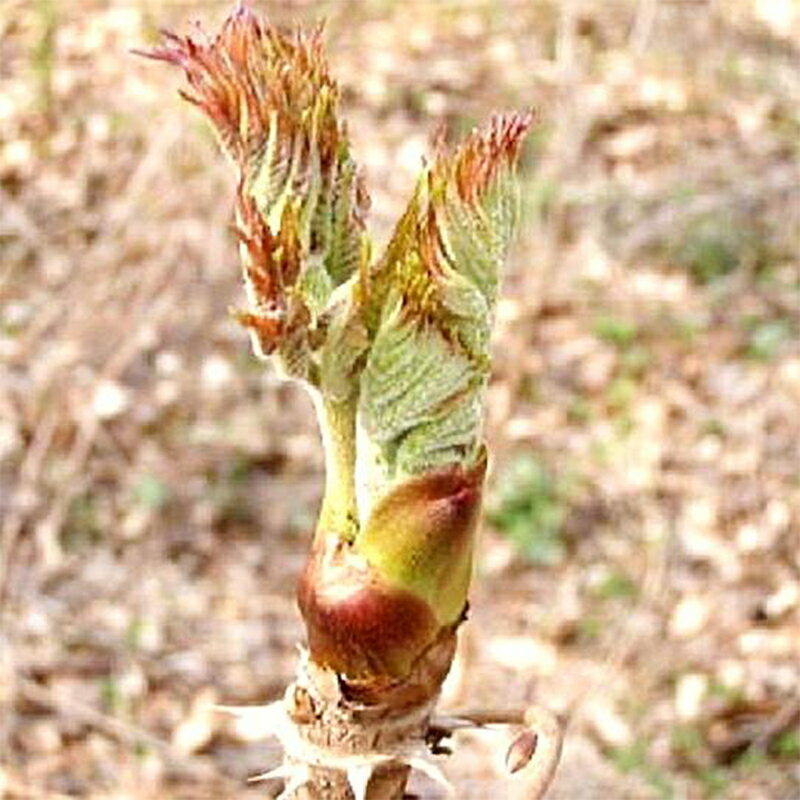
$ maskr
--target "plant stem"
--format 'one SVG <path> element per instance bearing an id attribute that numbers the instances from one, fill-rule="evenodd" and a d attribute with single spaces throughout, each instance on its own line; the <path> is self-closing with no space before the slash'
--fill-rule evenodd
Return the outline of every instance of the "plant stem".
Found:
<path id="1" fill-rule="evenodd" d="M 343 401 L 326 400 L 321 394 L 314 392 L 313 397 L 320 423 L 325 455 L 325 491 L 316 531 L 316 539 L 332 534 L 345 541 L 351 542 L 355 539 L 358 529 L 358 517 L 355 484 L 356 444 L 356 398 L 349 398 Z"/>

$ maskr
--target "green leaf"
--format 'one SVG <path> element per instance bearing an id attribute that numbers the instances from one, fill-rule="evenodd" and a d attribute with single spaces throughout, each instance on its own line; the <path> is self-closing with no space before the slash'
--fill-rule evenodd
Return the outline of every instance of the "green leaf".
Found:
<path id="1" fill-rule="evenodd" d="M 455 153 L 440 152 L 432 165 L 423 171 L 411 200 L 381 260 L 365 276 L 362 287 L 364 319 L 373 339 L 360 384 L 359 418 L 369 471 L 382 473 L 370 481 L 371 490 L 381 491 L 397 479 L 450 463 L 470 464 L 481 446 L 482 398 L 489 370 L 491 321 L 502 264 L 517 222 L 519 201 L 512 172 L 522 139 L 531 123 L 530 115 L 516 114 L 496 117 L 485 130 L 474 132 Z"/>

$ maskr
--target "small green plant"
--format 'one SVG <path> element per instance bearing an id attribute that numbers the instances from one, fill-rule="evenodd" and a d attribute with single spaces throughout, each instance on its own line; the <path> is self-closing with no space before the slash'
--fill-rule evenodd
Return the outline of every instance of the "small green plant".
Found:
<path id="1" fill-rule="evenodd" d="M 488 518 L 501 534 L 512 542 L 522 557 L 536 564 L 553 565 L 562 561 L 566 550 L 562 534 L 566 510 L 564 491 L 557 478 L 531 453 L 525 453 L 518 456 L 501 475 L 489 504 Z"/>
<path id="2" fill-rule="evenodd" d="M 635 381 L 631 378 L 627 376 L 619 376 L 610 383 L 606 395 L 606 400 L 610 409 L 614 412 L 621 414 L 628 411 L 636 395 L 637 386 Z"/>
<path id="3" fill-rule="evenodd" d="M 648 751 L 647 744 L 644 740 L 638 739 L 629 745 L 613 749 L 611 753 L 611 759 L 617 769 L 624 773 L 631 773 L 640 770 L 648 764 Z"/>
<path id="4" fill-rule="evenodd" d="M 651 361 L 651 355 L 648 349 L 641 341 L 641 332 L 638 325 L 633 321 L 611 313 L 605 313 L 596 318 L 593 325 L 593 333 L 600 340 L 614 347 L 619 354 L 618 363 L 618 374 L 620 380 L 634 380 L 640 377 Z"/>
<path id="5" fill-rule="evenodd" d="M 620 370 L 623 375 L 633 379 L 637 379 L 641 378 L 648 367 L 651 363 L 652 356 L 648 348 L 643 345 L 637 344 L 633 344 L 622 352 L 620 360 Z"/>
<path id="6" fill-rule="evenodd" d="M 105 710 L 110 714 L 120 716 L 124 715 L 127 709 L 127 703 L 126 698 L 118 679 L 115 675 L 110 675 L 100 681 L 100 695 L 102 704 Z"/>
<path id="7" fill-rule="evenodd" d="M 592 418 L 592 406 L 585 398 L 577 396 L 572 399 L 567 408 L 567 414 L 570 421 L 575 424 L 585 424 Z"/>
<path id="8" fill-rule="evenodd" d="M 594 589 L 595 596 L 604 600 L 620 600 L 631 599 L 637 596 L 638 590 L 635 582 L 626 574 L 620 571 L 613 571 Z"/>
<path id="9" fill-rule="evenodd" d="M 659 321 L 659 335 L 668 338 L 670 342 L 677 343 L 686 348 L 696 347 L 699 340 L 708 327 L 708 320 L 696 314 L 682 313 L 671 311 L 662 311 Z"/>
<path id="10" fill-rule="evenodd" d="M 725 797 L 730 787 L 731 779 L 728 771 L 720 767 L 705 767 L 697 771 L 697 777 L 701 785 L 704 798 L 713 799 L 711 798 Z"/>
<path id="11" fill-rule="evenodd" d="M 158 510 L 164 507 L 170 501 L 171 493 L 168 485 L 157 476 L 151 473 L 147 473 L 140 476 L 133 486 L 133 496 L 136 503 L 146 508 L 154 510 Z"/>
<path id="12" fill-rule="evenodd" d="M 240 1 L 216 36 L 165 34 L 164 43 L 144 55 L 182 68 L 189 86 L 182 96 L 204 113 L 237 175 L 235 224 L 248 303 L 235 317 L 248 331 L 255 354 L 304 387 L 312 398 L 320 425 L 325 455 L 325 489 L 308 562 L 298 584 L 298 602 L 306 627 L 309 650 L 285 699 L 268 707 L 272 728 L 285 747 L 286 760 L 278 775 L 289 779 L 283 796 L 385 800 L 401 798 L 411 766 L 418 763 L 441 684 L 452 662 L 458 628 L 465 618 L 487 460 L 482 417 L 491 356 L 491 328 L 503 264 L 519 218 L 519 194 L 514 170 L 533 116 L 527 112 L 498 115 L 453 150 L 440 145 L 422 169 L 412 195 L 383 253 L 375 259 L 366 223 L 369 197 L 340 114 L 340 90 L 327 68 L 321 29 L 285 31 L 259 17 Z M 531 508 L 539 527 L 553 539 L 543 557 L 553 560 L 559 546 L 560 503 L 542 483 Z M 236 497 L 236 480 L 230 480 L 230 497 Z"/>
<path id="13" fill-rule="evenodd" d="M 37 78 L 38 86 L 38 102 L 39 110 L 46 115 L 51 114 L 53 102 L 53 78 L 56 55 L 55 51 L 58 26 L 58 4 L 53 0 L 37 0 L 35 7 L 36 21 L 38 25 L 38 39 L 31 53 L 31 64 Z"/>
<path id="14" fill-rule="evenodd" d="M 579 642 L 588 644 L 596 641 L 600 638 L 604 628 L 604 621 L 597 616 L 590 614 L 581 618 L 577 623 L 577 637 Z"/>
<path id="15" fill-rule="evenodd" d="M 743 260 L 743 249 L 745 244 L 741 230 L 730 221 L 716 216 L 710 216 L 694 222 L 687 228 L 682 239 L 675 244 L 672 255 L 677 264 L 685 268 L 698 283 L 706 284 L 734 272 Z"/>
<path id="16" fill-rule="evenodd" d="M 703 752 L 705 748 L 705 744 L 702 734 L 696 727 L 685 725 L 680 725 L 673 729 L 671 737 L 671 750 L 682 760 L 692 763 L 696 762 L 698 758 Z"/>
<path id="17" fill-rule="evenodd" d="M 735 766 L 737 770 L 747 773 L 757 773 L 763 770 L 769 766 L 769 759 L 767 755 L 762 749 L 754 747 L 749 747 L 735 760 Z"/>
<path id="18" fill-rule="evenodd" d="M 800 729 L 783 731 L 776 739 L 773 748 L 775 755 L 780 758 L 795 760 L 800 759 Z"/>
<path id="19" fill-rule="evenodd" d="M 792 324 L 785 318 L 765 319 L 752 318 L 745 321 L 745 328 L 749 334 L 745 352 L 748 358 L 758 361 L 770 361 L 774 359 L 792 336 Z"/>
<path id="20" fill-rule="evenodd" d="M 642 739 L 637 739 L 631 745 L 613 750 L 611 754 L 612 761 L 619 771 L 626 774 L 636 774 L 653 789 L 657 796 L 663 800 L 670 800 L 675 794 L 673 785 L 663 770 L 653 762 L 650 756 L 648 743 Z"/>
<path id="21" fill-rule="evenodd" d="M 724 438 L 726 434 L 726 427 L 723 421 L 714 417 L 712 417 L 705 420 L 701 425 L 701 434 L 705 436 L 712 436 L 718 438 Z"/>
<path id="22" fill-rule="evenodd" d="M 775 261 L 776 254 L 767 231 L 763 230 L 761 225 L 732 214 L 712 213 L 694 220 L 687 225 L 682 234 L 670 248 L 670 256 L 676 264 L 686 269 L 696 282 L 703 285 L 710 284 L 733 273 L 743 266 L 750 268 L 758 276 L 763 275 Z"/>
<path id="23" fill-rule="evenodd" d="M 634 322 L 612 314 L 604 314 L 596 318 L 593 327 L 594 336 L 620 349 L 629 347 L 636 341 L 638 334 L 638 327 Z"/>
<path id="24" fill-rule="evenodd" d="M 89 493 L 82 493 L 71 501 L 68 508 L 65 523 L 60 534 L 60 544 L 66 553 L 77 553 L 100 540 L 103 534 L 103 529 L 97 497 Z"/>

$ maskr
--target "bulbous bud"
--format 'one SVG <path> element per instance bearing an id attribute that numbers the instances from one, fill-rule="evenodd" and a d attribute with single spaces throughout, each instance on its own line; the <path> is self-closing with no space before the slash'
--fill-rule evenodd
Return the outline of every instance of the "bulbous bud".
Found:
<path id="1" fill-rule="evenodd" d="M 299 586 L 299 604 L 307 626 L 312 659 L 351 679 L 403 678 L 445 632 L 455 629 L 465 613 L 471 569 L 474 535 L 478 518 L 486 461 L 485 456 L 469 470 L 453 464 L 400 483 L 377 504 L 364 529 L 353 544 L 332 536 L 320 536 Z"/>
<path id="2" fill-rule="evenodd" d="M 477 463 L 469 468 L 453 464 L 426 472 L 398 484 L 377 503 L 356 542 L 356 549 L 388 585 L 402 588 L 425 600 L 441 625 L 452 625 L 462 617 L 466 604 L 486 466 L 486 453 L 482 449 Z"/>
<path id="3" fill-rule="evenodd" d="M 426 601 L 404 588 L 386 584 L 374 568 L 354 553 L 350 545 L 335 537 L 319 537 L 298 587 L 299 605 L 306 624 L 311 655 L 315 662 L 353 680 L 401 678 L 409 673 L 415 661 L 435 640 L 440 627 L 433 610 Z"/>

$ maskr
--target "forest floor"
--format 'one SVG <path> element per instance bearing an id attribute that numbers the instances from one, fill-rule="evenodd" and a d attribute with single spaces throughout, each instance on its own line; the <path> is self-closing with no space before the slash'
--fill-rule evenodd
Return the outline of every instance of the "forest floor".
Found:
<path id="1" fill-rule="evenodd" d="M 454 141 L 495 110 L 533 105 L 540 121 L 521 164 L 525 222 L 509 268 L 499 310 L 488 431 L 493 461 L 472 611 L 443 707 L 513 708 L 540 702 L 570 717 L 565 754 L 551 798 L 798 800 L 800 792 L 800 8 L 793 0 L 536 0 L 253 2 L 280 23 L 326 17 L 330 61 L 342 85 L 350 130 L 373 197 L 370 224 L 384 242 L 408 195 L 433 133 L 443 124 Z M 214 29 L 228 8 L 216 0 L 4 0 L 0 16 L 0 790 L 0 797 L 128 799 L 263 798 L 281 787 L 245 783 L 280 757 L 262 732 L 217 714 L 213 706 L 262 703 L 278 697 L 294 672 L 302 630 L 293 595 L 320 497 L 322 459 L 309 401 L 255 361 L 227 310 L 243 303 L 231 223 L 233 179 L 198 115 L 175 95 L 181 76 L 128 52 L 153 43 L 159 26 L 181 29 L 194 17 Z M 501 798 L 504 732 L 464 735 L 445 767 L 463 798 Z"/>

